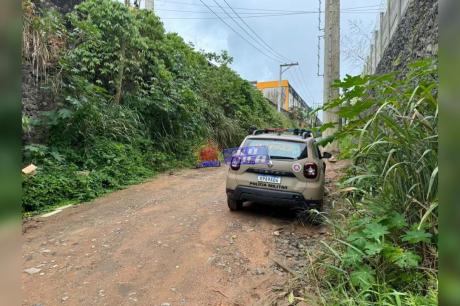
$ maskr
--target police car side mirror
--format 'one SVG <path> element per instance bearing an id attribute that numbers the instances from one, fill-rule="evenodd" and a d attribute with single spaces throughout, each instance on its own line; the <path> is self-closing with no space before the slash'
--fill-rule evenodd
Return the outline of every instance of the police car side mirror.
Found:
<path id="1" fill-rule="evenodd" d="M 328 159 L 332 157 L 332 154 L 328 152 L 323 152 L 322 154 L 322 158 L 324 159 Z"/>

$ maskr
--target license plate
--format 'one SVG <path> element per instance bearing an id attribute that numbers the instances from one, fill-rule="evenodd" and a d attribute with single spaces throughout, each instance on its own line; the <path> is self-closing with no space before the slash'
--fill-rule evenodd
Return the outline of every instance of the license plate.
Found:
<path id="1" fill-rule="evenodd" d="M 259 183 L 260 182 L 264 182 L 269 183 L 280 184 L 281 182 L 281 177 L 265 175 L 258 175 L 257 179 Z"/>

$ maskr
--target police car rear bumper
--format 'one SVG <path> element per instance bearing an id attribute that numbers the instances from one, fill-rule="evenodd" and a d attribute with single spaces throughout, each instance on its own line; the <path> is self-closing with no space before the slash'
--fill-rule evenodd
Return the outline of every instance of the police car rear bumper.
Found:
<path id="1" fill-rule="evenodd" d="M 262 204 L 267 204 L 277 206 L 281 206 L 293 208 L 315 208 L 319 209 L 321 204 L 319 201 L 306 200 L 301 193 L 274 190 L 259 188 L 248 187 L 244 186 L 237 186 L 236 190 L 227 189 L 226 191 L 228 196 L 235 200 L 240 201 L 249 201 L 256 202 Z"/>

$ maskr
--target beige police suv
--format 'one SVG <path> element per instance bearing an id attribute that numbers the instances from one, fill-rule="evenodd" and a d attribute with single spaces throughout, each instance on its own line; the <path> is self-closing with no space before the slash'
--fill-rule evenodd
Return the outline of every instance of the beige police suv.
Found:
<path id="1" fill-rule="evenodd" d="M 262 130 L 254 130 L 252 134 L 246 137 L 239 148 L 267 148 L 267 160 L 262 156 L 255 157 L 257 162 L 245 163 L 244 158 L 233 157 L 230 163 L 226 181 L 227 205 L 231 211 L 241 210 L 245 201 L 250 201 L 265 204 L 276 205 L 305 210 L 311 209 L 322 210 L 324 191 L 326 165 L 324 159 L 330 158 L 331 154 L 327 152 L 321 152 L 310 131 L 302 129 L 266 129 Z"/>

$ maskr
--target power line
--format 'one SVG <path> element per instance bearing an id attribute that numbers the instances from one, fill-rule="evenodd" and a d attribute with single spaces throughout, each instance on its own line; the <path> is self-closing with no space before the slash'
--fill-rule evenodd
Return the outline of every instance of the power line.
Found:
<path id="1" fill-rule="evenodd" d="M 274 54 L 281 58 L 287 58 L 275 51 L 269 44 L 265 42 L 265 40 L 258 35 L 241 17 L 231 6 L 226 0 L 223 0 L 226 4 L 234 14 L 238 15 L 237 16 L 243 23 L 254 35 L 252 35 L 244 28 L 233 18 L 231 18 L 247 35 L 253 39 L 254 39 L 254 36 L 258 38 L 260 42 Z M 306 86 L 306 82 L 298 81 L 297 76 L 294 77 L 296 77 L 296 81 L 305 93 L 306 91 L 311 97 L 312 101 L 314 100 L 307 87 Z M 219 7 L 227 16 L 231 17 L 227 11 L 215 0 L 213 0 Z M 303 76 L 300 77 L 303 78 Z"/>
<path id="2" fill-rule="evenodd" d="M 287 10 L 275 9 L 255 8 L 250 8 L 236 7 L 233 9 L 242 10 L 257 11 L 276 12 L 282 12 L 286 13 L 297 12 L 302 12 L 304 11 Z M 193 3 L 182 2 L 178 1 L 173 1 L 157 0 L 155 1 L 162 2 L 165 4 L 171 3 L 174 4 L 180 4 L 192 6 L 198 6 L 202 7 L 202 5 L 201 4 Z M 217 8 L 217 6 L 209 5 L 209 7 L 212 7 Z"/>
<path id="3" fill-rule="evenodd" d="M 230 17 L 233 22 L 248 36 L 251 41 L 260 47 L 265 48 L 265 50 L 271 53 L 271 50 L 268 48 L 262 45 L 254 39 L 254 36 L 250 33 L 234 18 L 228 13 L 226 9 L 219 4 L 220 3 L 215 0 L 212 1 L 217 4 L 220 9 L 229 17 Z M 272 56 L 274 56 L 275 59 L 277 57 L 276 53 L 273 53 L 269 55 Z M 281 59 L 276 59 L 279 60 Z"/>
<path id="4" fill-rule="evenodd" d="M 232 19 L 224 16 L 220 16 L 216 14 L 214 15 L 218 17 L 161 17 L 161 19 L 176 19 L 180 20 L 183 19 L 188 20 L 186 19 L 197 20 L 203 20 Z M 303 15 L 306 13 L 287 13 L 283 14 L 277 14 L 257 15 L 251 15 L 242 17 L 240 17 L 245 19 L 252 18 L 256 18 L 275 17 L 290 16 L 299 15 Z"/>
<path id="5" fill-rule="evenodd" d="M 302 66 L 297 67 L 299 68 L 299 74 L 301 78 L 302 82 L 303 81 L 308 94 L 312 100 L 312 104 L 313 103 L 315 99 L 314 100 L 314 96 L 310 90 L 307 82 L 305 78 L 304 77 L 304 73 L 301 67 Z"/>
<path id="6" fill-rule="evenodd" d="M 262 54 L 268 58 L 276 62 L 280 62 L 276 59 L 275 59 L 261 50 L 256 46 L 248 40 L 237 31 L 230 25 L 221 17 L 210 7 L 202 0 L 199 1 L 205 6 L 220 20 L 229 28 L 242 39 L 245 41 Z M 213 0 L 214 2 L 216 1 L 214 0 Z"/>
<path id="7" fill-rule="evenodd" d="M 306 97 L 306 92 L 304 87 L 303 86 L 302 82 L 300 82 L 297 75 L 295 73 L 294 75 L 294 70 L 290 70 L 289 73 L 292 79 L 292 82 L 290 82 L 303 99 Z"/>
<path id="8" fill-rule="evenodd" d="M 208 11 L 201 11 L 187 10 L 173 9 L 157 8 L 156 11 L 178 12 L 192 13 L 203 14 L 210 14 L 210 12 Z M 239 12 L 239 14 L 253 15 L 272 15 L 275 13 L 265 12 Z M 281 13 L 281 12 L 278 14 L 302 14 L 306 12 L 299 12 Z M 235 10 L 235 14 L 238 14 L 236 11 Z"/>
<path id="9" fill-rule="evenodd" d="M 292 10 L 274 9 L 258 8 L 238 7 L 234 7 L 235 10 L 259 11 L 269 12 L 288 13 L 311 13 L 314 11 L 300 10 Z M 193 6 L 203 7 L 203 5 L 202 4 L 194 3 L 190 3 L 181 1 L 159 0 L 155 0 L 163 4 L 180 4 L 184 5 Z M 369 9 L 367 10 L 376 9 L 380 6 L 378 5 L 371 5 L 367 6 L 363 6 L 344 8 L 342 9 L 345 10 L 361 9 L 365 10 L 367 8 Z M 216 8 L 219 6 L 213 5 L 207 5 L 210 7 Z"/>
<path id="10" fill-rule="evenodd" d="M 308 14 L 314 14 L 318 12 L 316 11 L 309 11 L 287 12 L 281 12 L 275 13 L 271 12 L 238 12 L 234 11 L 235 14 L 257 15 L 296 15 L 301 14 L 299 15 Z M 189 13 L 206 14 L 210 14 L 210 12 L 208 11 L 183 10 L 179 9 L 175 9 L 157 8 L 156 11 L 180 12 Z M 341 10 L 342 13 L 373 13 L 380 12 L 380 10 L 374 10 L 370 11 L 366 10 L 357 10 L 343 11 Z M 320 11 L 321 14 L 324 11 Z"/>
<path id="11" fill-rule="evenodd" d="M 214 15 L 218 17 L 161 17 L 161 19 L 166 20 L 214 20 L 231 19 L 235 17 L 230 17 L 220 16 L 216 14 Z M 278 17 L 291 16 L 301 15 L 312 14 L 316 14 L 319 12 L 315 12 L 311 11 L 313 12 L 303 13 L 294 13 L 272 14 L 264 14 L 254 15 L 242 16 L 241 18 L 245 19 L 254 18 Z M 368 14 L 366 13 L 373 14 L 378 13 L 381 11 L 369 12 L 343 12 L 341 13 L 348 14 Z"/>
<path id="12" fill-rule="evenodd" d="M 303 79 L 302 75 L 299 72 L 299 70 L 295 70 L 296 74 L 295 75 L 293 70 L 291 74 L 290 74 L 292 78 L 292 82 L 290 82 L 293 86 L 295 90 L 299 93 L 301 97 L 305 102 L 310 109 L 315 109 L 315 108 L 318 103 L 316 103 L 314 98 L 307 86 L 306 82 L 299 79 L 299 75 Z"/>
<path id="13" fill-rule="evenodd" d="M 300 67 L 299 65 L 298 67 L 299 69 L 296 69 L 291 71 L 291 75 L 297 84 L 298 85 L 298 89 L 299 91 L 303 91 L 303 95 L 306 99 L 307 95 L 309 100 L 310 99 L 312 103 L 314 102 L 314 98 L 307 86 L 307 83 L 306 83 L 304 78 L 300 72 Z"/>
<path id="14" fill-rule="evenodd" d="M 345 10 L 362 9 L 371 9 L 380 8 L 380 4 L 376 5 L 372 5 L 362 6 L 355 7 L 341 8 L 341 10 Z"/>
<path id="15" fill-rule="evenodd" d="M 281 59 L 291 62 L 293 61 L 279 53 L 270 46 L 257 32 L 253 30 L 251 26 L 244 21 L 241 17 L 230 5 L 226 0 L 223 0 L 226 4 L 236 15 L 241 21 L 255 36 L 258 40 L 270 50 L 273 54 L 277 56 Z"/>

